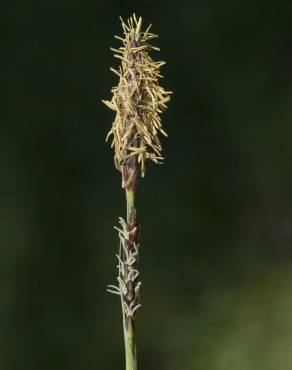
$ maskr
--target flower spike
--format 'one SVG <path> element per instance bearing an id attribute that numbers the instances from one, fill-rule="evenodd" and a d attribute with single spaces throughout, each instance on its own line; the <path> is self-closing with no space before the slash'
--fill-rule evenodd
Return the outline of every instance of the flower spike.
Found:
<path id="1" fill-rule="evenodd" d="M 121 61 L 121 65 L 118 70 L 110 68 L 119 78 L 119 82 L 117 86 L 112 89 L 112 97 L 111 101 L 102 100 L 107 107 L 116 112 L 116 116 L 111 128 L 107 136 L 107 140 L 112 136 L 112 145 L 115 151 L 114 161 L 117 169 L 122 172 L 125 161 L 134 156 L 139 164 L 141 176 L 144 177 L 145 173 L 145 163 L 147 159 L 159 164 L 163 160 L 162 153 L 162 147 L 159 138 L 159 133 L 168 136 L 162 128 L 160 115 L 166 107 L 166 103 L 169 101 L 171 92 L 163 89 L 159 84 L 159 79 L 162 78 L 160 72 L 160 68 L 165 62 L 154 62 L 148 52 L 159 49 L 148 42 L 151 39 L 157 37 L 157 35 L 150 33 L 151 24 L 143 33 L 142 28 L 142 18 L 137 19 L 135 14 L 125 22 L 121 19 L 124 37 L 115 36 L 122 41 L 122 46 L 118 49 L 110 49 L 114 52 L 114 56 Z"/>

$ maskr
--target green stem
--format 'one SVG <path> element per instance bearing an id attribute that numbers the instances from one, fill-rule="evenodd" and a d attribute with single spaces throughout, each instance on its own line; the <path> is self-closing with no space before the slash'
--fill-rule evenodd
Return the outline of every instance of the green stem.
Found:
<path id="1" fill-rule="evenodd" d="M 127 222 L 131 221 L 130 220 L 130 217 L 132 208 L 134 208 L 134 200 L 135 196 L 134 195 L 134 191 L 126 189 L 125 191 L 126 193 L 127 209 Z"/>
<path id="2" fill-rule="evenodd" d="M 134 330 L 132 326 L 127 328 L 125 324 L 124 326 L 124 330 L 125 348 L 126 366 L 126 370 L 137 370 L 137 359 L 136 346 L 135 335 Z"/>
<path id="3" fill-rule="evenodd" d="M 125 320 L 125 316 L 123 307 L 122 306 L 123 316 L 123 329 L 124 333 L 125 351 L 126 370 L 137 370 L 137 356 L 136 347 L 135 332 L 134 319 L 130 318 L 129 320 Z M 134 207 L 134 191 L 126 189 L 127 211 L 127 221 L 129 224 L 131 212 Z"/>

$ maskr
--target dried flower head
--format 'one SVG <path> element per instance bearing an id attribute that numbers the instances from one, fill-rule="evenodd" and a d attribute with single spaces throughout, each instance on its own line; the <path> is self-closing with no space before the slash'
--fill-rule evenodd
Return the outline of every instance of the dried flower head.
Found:
<path id="1" fill-rule="evenodd" d="M 119 82 L 117 86 L 112 89 L 112 97 L 111 101 L 103 101 L 108 107 L 116 112 L 116 117 L 106 139 L 113 135 L 112 147 L 114 147 L 115 153 L 114 160 L 116 168 L 121 171 L 125 162 L 130 158 L 135 158 L 139 164 L 142 177 L 145 175 L 145 161 L 149 159 L 156 163 L 160 163 L 163 158 L 161 154 L 162 150 L 161 144 L 158 136 L 159 132 L 166 136 L 166 132 L 162 129 L 160 116 L 170 98 L 171 91 L 165 91 L 159 84 L 159 78 L 163 78 L 160 73 L 160 68 L 165 62 L 160 61 L 154 62 L 148 53 L 152 50 L 159 50 L 159 48 L 151 45 L 148 41 L 159 36 L 149 32 L 151 25 L 143 32 L 141 31 L 142 21 L 141 17 L 137 20 L 135 14 L 125 22 L 121 19 L 124 37 L 114 36 L 118 39 L 122 41 L 122 46 L 118 49 L 111 48 L 115 57 L 121 60 L 121 65 L 118 70 L 110 68 L 119 78 Z"/>

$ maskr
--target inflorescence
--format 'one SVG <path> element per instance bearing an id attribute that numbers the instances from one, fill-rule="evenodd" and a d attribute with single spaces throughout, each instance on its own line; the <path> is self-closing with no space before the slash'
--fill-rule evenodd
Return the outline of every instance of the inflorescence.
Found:
<path id="1" fill-rule="evenodd" d="M 111 128 L 107 136 L 107 141 L 110 136 L 113 136 L 111 147 L 114 147 L 115 153 L 114 160 L 116 168 L 122 172 L 122 167 L 126 160 L 135 156 L 139 165 L 142 178 L 145 174 L 145 161 L 149 159 L 156 163 L 160 163 L 163 159 L 162 154 L 162 147 L 158 136 L 159 132 L 166 136 L 168 135 L 162 128 L 160 115 L 167 106 L 166 105 L 170 98 L 171 91 L 166 91 L 158 84 L 161 77 L 160 68 L 165 62 L 160 61 L 154 62 L 148 53 L 153 50 L 160 50 L 156 47 L 151 45 L 148 41 L 159 36 L 149 32 L 151 25 L 144 31 L 141 31 L 142 21 L 141 17 L 137 20 L 135 14 L 125 22 L 121 19 L 124 37 L 114 36 L 122 42 L 122 46 L 117 49 L 111 48 L 115 57 L 121 60 L 121 65 L 118 70 L 110 68 L 119 78 L 119 82 L 117 86 L 112 89 L 112 97 L 111 101 L 102 100 L 109 108 L 116 112 L 116 116 Z"/>
<path id="2" fill-rule="evenodd" d="M 140 289 L 141 283 L 139 279 L 139 272 L 137 268 L 139 254 L 138 253 L 139 245 L 132 241 L 137 238 L 138 226 L 136 222 L 132 224 L 127 224 L 123 218 L 119 218 L 120 228 L 115 227 L 119 234 L 120 242 L 120 249 L 119 254 L 117 254 L 118 263 L 117 267 L 119 272 L 117 278 L 118 286 L 113 285 L 109 285 L 107 290 L 111 293 L 118 294 L 121 298 L 123 311 L 125 320 L 130 319 L 134 319 L 136 312 L 141 305 L 140 302 Z"/>

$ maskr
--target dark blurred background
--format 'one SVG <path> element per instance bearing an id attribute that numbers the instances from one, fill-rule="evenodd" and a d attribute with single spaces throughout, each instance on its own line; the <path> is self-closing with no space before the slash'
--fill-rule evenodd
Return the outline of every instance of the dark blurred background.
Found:
<path id="1" fill-rule="evenodd" d="M 1 70 L 0 195 L 0 368 L 4 370 L 115 370 L 124 366 L 120 305 L 118 297 L 106 293 L 106 284 L 115 282 L 118 238 L 113 229 L 119 216 L 126 215 L 120 175 L 113 167 L 113 153 L 104 141 L 114 116 L 101 102 L 102 98 L 110 99 L 110 88 L 118 82 L 108 67 L 118 65 L 108 47 L 120 45 L 112 36 L 121 33 L 118 16 L 142 15 L 160 37 L 156 44 L 163 50 L 154 58 L 166 60 L 164 86 L 174 91 L 173 98 L 162 120 L 170 138 L 163 141 L 166 160 L 163 166 L 148 165 L 147 177 L 140 182 L 137 202 L 142 226 L 141 265 L 143 284 L 143 307 L 138 316 L 139 370 L 292 370 L 292 171 L 292 53 L 291 2 L 250 0 L 242 1 L 87 1 L 73 0 L 55 1 L 15 1 L 1 5 Z"/>

